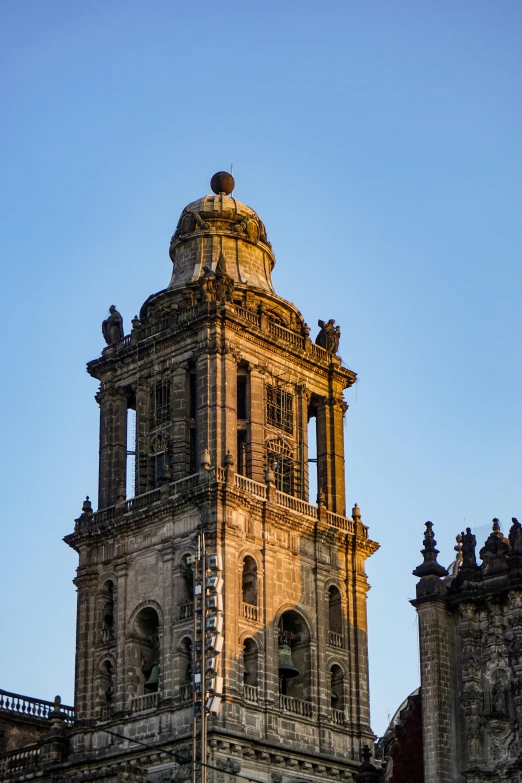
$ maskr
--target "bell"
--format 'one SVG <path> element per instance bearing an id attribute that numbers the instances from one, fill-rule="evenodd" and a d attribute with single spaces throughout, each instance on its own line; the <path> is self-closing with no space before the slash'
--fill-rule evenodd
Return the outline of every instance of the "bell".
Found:
<path id="1" fill-rule="evenodd" d="M 145 688 L 149 688 L 154 689 L 158 687 L 159 681 L 159 667 L 156 663 L 152 667 L 148 680 L 145 683 Z"/>
<path id="2" fill-rule="evenodd" d="M 279 647 L 279 657 L 278 668 L 280 677 L 286 680 L 298 676 L 300 673 L 298 669 L 293 665 L 290 647 L 286 644 L 281 644 Z"/>

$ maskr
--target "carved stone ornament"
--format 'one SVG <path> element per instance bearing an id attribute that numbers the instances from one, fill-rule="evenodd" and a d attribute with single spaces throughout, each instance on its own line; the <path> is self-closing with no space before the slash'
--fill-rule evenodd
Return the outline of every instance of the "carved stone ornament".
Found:
<path id="1" fill-rule="evenodd" d="M 318 319 L 318 324 L 320 327 L 320 331 L 315 339 L 315 343 L 326 350 L 333 353 L 337 353 L 339 346 L 341 331 L 339 326 L 335 327 L 335 320 L 331 319 L 327 322 Z"/>
<path id="2" fill-rule="evenodd" d="M 111 305 L 109 309 L 110 314 L 109 317 L 102 322 L 102 333 L 107 344 L 110 345 L 122 339 L 124 335 L 123 324 L 123 318 L 114 305 Z"/>
<path id="3" fill-rule="evenodd" d="M 482 731 L 484 698 L 481 690 L 476 684 L 468 683 L 464 688 L 461 695 L 460 704 L 462 710 L 465 717 L 465 722 L 468 751 L 470 760 L 476 760 L 481 756 L 482 746 Z"/>
<path id="4" fill-rule="evenodd" d="M 179 219 L 176 230 L 172 238 L 171 243 L 175 240 L 187 234 L 191 233 L 198 228 L 201 230 L 209 230 L 210 224 L 202 219 L 200 215 L 196 212 L 184 209 Z"/>

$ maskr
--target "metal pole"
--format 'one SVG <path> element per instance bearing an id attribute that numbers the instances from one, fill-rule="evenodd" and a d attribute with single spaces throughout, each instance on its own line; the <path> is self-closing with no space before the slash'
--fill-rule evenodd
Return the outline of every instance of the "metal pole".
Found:
<path id="1" fill-rule="evenodd" d="M 198 565 L 200 553 L 200 536 L 198 536 L 197 554 L 194 563 L 193 586 L 193 637 L 192 660 L 192 680 L 193 702 L 193 741 L 192 745 L 193 761 L 193 770 L 192 779 L 193 783 L 197 783 L 197 695 L 194 676 L 196 672 L 197 650 L 197 599 L 195 589 L 197 585 L 199 572 Z"/>
<path id="2" fill-rule="evenodd" d="M 202 608 L 201 612 L 202 622 L 201 645 L 202 674 L 201 678 L 202 684 L 201 707 L 201 783 L 206 783 L 207 743 L 207 726 L 206 703 L 206 653 L 205 649 L 206 627 L 206 616 L 207 612 L 206 603 L 206 553 L 205 536 L 203 532 L 202 537 L 202 550 L 201 585 L 202 583 L 201 596 Z"/>

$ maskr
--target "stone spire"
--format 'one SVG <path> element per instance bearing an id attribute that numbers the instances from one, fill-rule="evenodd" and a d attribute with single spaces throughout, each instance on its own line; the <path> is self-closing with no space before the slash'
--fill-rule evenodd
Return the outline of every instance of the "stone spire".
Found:
<path id="1" fill-rule="evenodd" d="M 430 520 L 425 523 L 426 527 L 425 536 L 423 541 L 424 547 L 421 551 L 423 558 L 423 563 L 418 566 L 412 573 L 420 578 L 431 577 L 442 577 L 448 575 L 448 571 L 441 565 L 437 561 L 437 556 L 440 552 L 436 548 L 436 542 L 433 531 L 433 524 Z"/>

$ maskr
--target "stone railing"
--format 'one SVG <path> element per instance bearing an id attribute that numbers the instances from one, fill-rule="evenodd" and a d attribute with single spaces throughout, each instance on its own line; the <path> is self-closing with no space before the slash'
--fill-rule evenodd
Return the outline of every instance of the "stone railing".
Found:
<path id="1" fill-rule="evenodd" d="M 328 642 L 330 646 L 340 649 L 343 648 L 343 635 L 329 630 L 328 637 Z"/>
<path id="2" fill-rule="evenodd" d="M 131 344 L 132 338 L 131 334 L 125 336 L 117 342 L 116 342 L 114 346 L 117 352 L 125 349 L 126 348 Z"/>
<path id="3" fill-rule="evenodd" d="M 50 713 L 54 711 L 55 707 L 55 703 L 5 691 L 0 689 L 0 710 L 6 711 L 20 715 L 38 718 L 48 718 Z M 60 704 L 60 711 L 67 722 L 73 722 L 74 718 L 74 707 Z"/>
<path id="4" fill-rule="evenodd" d="M 313 718 L 313 705 L 314 704 L 281 694 L 279 696 L 279 706 L 282 711 L 290 713 L 294 715 L 310 718 Z"/>
<path id="5" fill-rule="evenodd" d="M 23 772 L 28 772 L 39 765 L 40 747 L 36 745 L 25 746 L 22 750 L 8 751 L 0 756 L 0 780 L 4 780 L 6 777 Z"/>
<path id="6" fill-rule="evenodd" d="M 257 622 L 259 615 L 257 606 L 246 603 L 242 603 L 242 615 L 245 619 Z"/>
<path id="7" fill-rule="evenodd" d="M 193 695 L 192 684 L 184 684 L 179 687 L 179 697 L 181 702 L 186 702 L 191 700 Z"/>
<path id="8" fill-rule="evenodd" d="M 296 497 L 276 490 L 276 503 L 304 516 L 305 516 L 317 519 L 317 506 L 316 506 Z"/>
<path id="9" fill-rule="evenodd" d="M 193 603 L 191 602 L 179 606 L 179 620 L 185 620 L 189 619 L 193 617 Z"/>
<path id="10" fill-rule="evenodd" d="M 154 692 L 139 696 L 133 697 L 131 701 L 131 712 L 136 713 L 154 709 L 158 706 L 158 692 Z"/>
<path id="11" fill-rule="evenodd" d="M 326 511 L 326 519 L 327 523 L 337 528 L 346 532 L 353 533 L 355 532 L 354 528 L 354 524 L 353 520 L 340 515 L 334 513 L 330 511 Z"/>
<path id="12" fill-rule="evenodd" d="M 112 712 L 112 705 L 107 705 L 98 708 L 97 713 L 98 720 L 102 721 L 106 721 L 110 719 Z"/>
<path id="13" fill-rule="evenodd" d="M 198 485 L 199 481 L 199 473 L 194 473 L 187 477 L 183 478 L 171 483 L 169 486 L 169 492 L 170 496 L 177 495 L 182 492 L 187 491 L 194 488 Z"/>
<path id="14" fill-rule="evenodd" d="M 251 702 L 258 703 L 258 686 L 249 685 L 244 683 L 244 696 L 245 700 Z"/>
<path id="15" fill-rule="evenodd" d="M 108 643 L 114 640 L 114 633 L 112 628 L 102 628 L 101 633 L 101 639 L 102 643 Z"/>
<path id="16" fill-rule="evenodd" d="M 202 481 L 200 471 L 169 484 L 168 497 L 173 497 L 192 489 L 207 481 L 225 482 L 226 478 L 226 469 L 219 467 L 213 467 L 208 470 L 208 476 L 204 476 Z M 271 498 L 273 502 L 298 514 L 316 520 L 320 518 L 317 506 L 292 495 L 276 490 Z M 147 492 L 125 501 L 125 511 L 130 512 L 146 508 L 164 497 L 164 487 Z M 263 500 L 267 500 L 267 485 L 256 481 L 240 474 L 234 473 L 234 484 L 237 488 Z M 351 519 L 324 509 L 322 519 L 329 525 L 349 534 L 355 534 L 355 522 Z M 116 512 L 116 505 L 95 512 L 92 516 L 91 524 L 98 525 L 105 523 L 115 518 Z M 367 526 L 362 526 L 362 536 L 368 539 L 368 530 Z"/>
<path id="17" fill-rule="evenodd" d="M 304 348 L 304 340 L 303 336 L 286 328 L 271 320 L 268 320 L 268 330 L 271 335 L 279 339 L 289 342 L 295 346 L 302 349 Z"/>
<path id="18" fill-rule="evenodd" d="M 136 496 L 135 497 L 125 501 L 125 511 L 134 511 L 145 508 L 161 499 L 161 489 L 158 488 Z"/>
<path id="19" fill-rule="evenodd" d="M 239 488 L 255 496 L 266 499 L 266 485 L 255 481 L 237 473 L 235 475 L 235 485 Z"/>
<path id="20" fill-rule="evenodd" d="M 341 710 L 332 709 L 332 723 L 339 726 L 344 726 L 345 722 L 345 719 L 344 712 Z"/>
<path id="21" fill-rule="evenodd" d="M 238 305 L 234 305 L 235 314 L 244 319 L 256 327 L 259 328 L 260 319 L 258 314 L 252 311 L 242 307 Z"/>
<path id="22" fill-rule="evenodd" d="M 92 524 L 96 525 L 103 524 L 113 519 L 115 515 L 115 505 L 107 508 L 100 510 L 94 513 L 92 517 Z"/>

